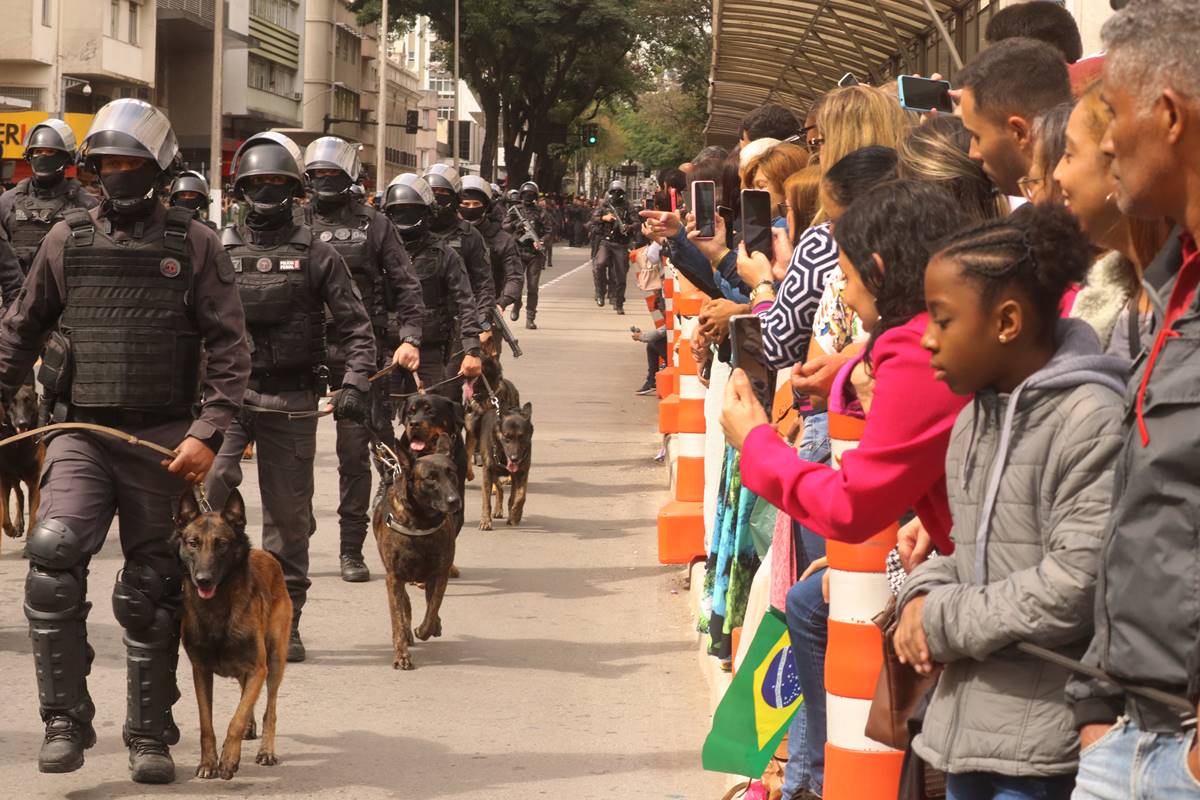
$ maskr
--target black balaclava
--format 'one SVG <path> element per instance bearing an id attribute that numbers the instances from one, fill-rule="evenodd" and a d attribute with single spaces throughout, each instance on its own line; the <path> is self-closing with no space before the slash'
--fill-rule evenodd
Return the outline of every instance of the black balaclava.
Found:
<path id="1" fill-rule="evenodd" d="M 460 208 L 459 213 L 464 219 L 473 224 L 477 223 L 484 219 L 488 211 L 487 205 L 474 208 Z"/>
<path id="2" fill-rule="evenodd" d="M 266 183 L 256 184 L 248 181 L 241 191 L 250 207 L 246 222 L 253 230 L 264 230 L 278 228 L 291 221 L 292 200 L 295 190 L 294 181 L 290 180 L 284 184 L 274 184 Z"/>
<path id="3" fill-rule="evenodd" d="M 158 164 L 146 158 L 141 166 L 133 170 L 105 174 L 97 172 L 111 215 L 119 221 L 129 221 L 143 219 L 151 213 L 157 201 L 154 191 L 161 174 Z"/>
<path id="4" fill-rule="evenodd" d="M 407 244 L 412 244 L 418 241 L 424 236 L 430 215 L 430 209 L 424 206 L 412 204 L 405 204 L 391 207 L 386 212 L 388 217 L 396 227 L 401 238 Z"/>
<path id="5" fill-rule="evenodd" d="M 33 184 L 40 189 L 51 189 L 58 185 L 64 178 L 65 170 L 71 163 L 71 156 L 67 153 L 55 150 L 52 154 L 31 156 L 29 160 L 33 174 Z"/>
<path id="6" fill-rule="evenodd" d="M 346 174 L 339 171 L 336 175 L 326 176 L 311 176 L 310 181 L 318 207 L 323 210 L 334 210 L 351 200 L 350 189 L 353 180 Z"/>

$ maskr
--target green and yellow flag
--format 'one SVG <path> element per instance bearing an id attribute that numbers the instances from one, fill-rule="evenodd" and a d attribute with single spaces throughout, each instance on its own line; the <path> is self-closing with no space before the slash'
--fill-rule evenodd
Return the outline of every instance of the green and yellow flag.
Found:
<path id="1" fill-rule="evenodd" d="M 704 769 L 755 778 L 761 777 L 771 757 L 778 747 L 794 714 L 803 702 L 796 666 L 783 614 L 771 607 L 764 616 L 740 668 L 715 713 L 712 728 L 701 751 Z"/>

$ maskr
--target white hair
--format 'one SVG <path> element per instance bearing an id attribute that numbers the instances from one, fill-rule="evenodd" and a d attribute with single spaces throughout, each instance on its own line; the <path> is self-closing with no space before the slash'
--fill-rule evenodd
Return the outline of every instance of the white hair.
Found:
<path id="1" fill-rule="evenodd" d="M 1132 0 L 1129 5 L 1109 19 L 1102 28 L 1102 38 L 1107 51 L 1107 74 L 1115 77 L 1144 105 L 1150 105 L 1164 88 L 1172 88 L 1200 101 L 1200 60 L 1197 56 L 1197 48 L 1200 43 L 1200 8 L 1195 0 Z"/>
<path id="2" fill-rule="evenodd" d="M 766 137 L 754 140 L 743 147 L 739 153 L 739 171 L 744 169 L 750 162 L 760 157 L 776 145 L 780 144 L 781 140 L 769 137 Z"/>

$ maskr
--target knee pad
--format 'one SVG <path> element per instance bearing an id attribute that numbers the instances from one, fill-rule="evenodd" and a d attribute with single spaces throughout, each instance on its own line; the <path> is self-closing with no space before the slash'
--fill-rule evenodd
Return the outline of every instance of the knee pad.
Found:
<path id="1" fill-rule="evenodd" d="M 39 520 L 37 525 L 29 534 L 26 545 L 26 552 L 32 564 L 50 570 L 68 570 L 76 566 L 83 559 L 84 555 L 81 539 L 69 526 L 57 519 Z"/>
<path id="2" fill-rule="evenodd" d="M 178 580 L 165 579 L 149 566 L 135 562 L 126 562 L 124 567 L 118 575 L 113 592 L 113 609 L 115 618 L 130 634 L 142 634 L 162 624 L 158 612 L 173 604 L 179 592 Z"/>
<path id="3" fill-rule="evenodd" d="M 79 616 L 79 610 L 83 600 L 83 589 L 79 570 L 54 570 L 31 564 L 26 580 L 25 589 L 25 608 L 27 619 L 35 620 L 71 619 Z"/>

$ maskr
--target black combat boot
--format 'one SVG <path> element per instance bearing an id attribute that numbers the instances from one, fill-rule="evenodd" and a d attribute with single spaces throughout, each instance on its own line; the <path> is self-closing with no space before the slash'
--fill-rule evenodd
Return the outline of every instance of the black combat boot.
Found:
<path id="1" fill-rule="evenodd" d="M 340 557 L 340 568 L 342 580 L 350 583 L 368 582 L 370 578 L 369 570 L 361 553 L 342 553 Z"/>
<path id="2" fill-rule="evenodd" d="M 96 734 L 90 722 L 82 722 L 64 714 L 50 714 L 46 720 L 45 737 L 38 758 L 38 770 L 44 773 L 63 773 L 72 772 L 80 768 L 84 762 L 84 750 L 92 747 L 96 742 Z"/>

